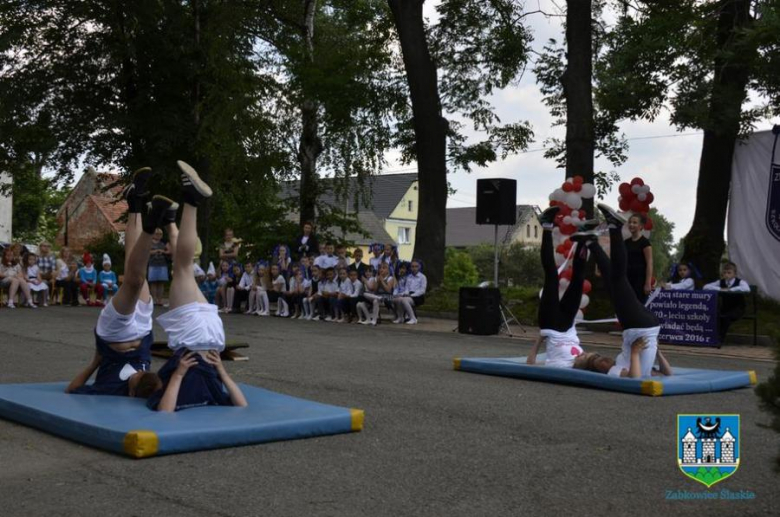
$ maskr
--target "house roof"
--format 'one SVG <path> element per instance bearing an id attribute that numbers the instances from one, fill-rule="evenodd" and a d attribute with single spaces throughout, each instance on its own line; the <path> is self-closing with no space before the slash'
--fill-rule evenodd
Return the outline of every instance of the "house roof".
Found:
<path id="1" fill-rule="evenodd" d="M 341 236 L 345 240 L 351 241 L 358 245 L 369 245 L 375 242 L 387 243 L 390 242 L 397 244 L 395 240 L 387 233 L 381 220 L 371 211 L 366 210 L 358 213 L 357 218 L 361 226 L 370 236 L 365 238 L 362 234 L 349 232 L 345 235 L 341 234 L 337 230 L 336 234 Z"/>
<path id="2" fill-rule="evenodd" d="M 110 191 L 102 195 L 93 195 L 89 196 L 98 208 L 104 215 L 116 232 L 125 232 L 126 224 L 125 220 L 119 221 L 117 220 L 126 214 L 128 207 L 127 202 L 123 199 L 117 200 L 111 197 L 107 197 L 110 193 Z"/>
<path id="3" fill-rule="evenodd" d="M 364 187 L 369 194 L 369 207 L 358 198 L 359 192 L 357 177 L 348 178 L 347 188 L 349 204 L 348 208 L 352 210 L 358 200 L 359 212 L 363 212 L 367 209 L 372 211 L 379 220 L 387 219 L 401 201 L 411 185 L 418 179 L 418 173 L 404 173 L 402 174 L 387 174 L 370 176 L 364 180 Z M 320 178 L 323 192 L 320 197 L 320 201 L 332 206 L 340 205 L 344 201 L 338 201 L 335 186 L 336 178 Z M 284 183 L 280 195 L 283 200 L 299 196 L 299 181 L 292 181 Z"/>
<path id="4" fill-rule="evenodd" d="M 466 207 L 464 208 L 448 208 L 445 242 L 445 246 L 462 247 L 483 244 L 493 244 L 495 227 L 491 225 L 476 225 L 476 207 Z M 530 216 L 535 215 L 538 208 L 532 205 L 517 205 L 517 222 L 514 226 L 504 225 L 498 226 L 498 238 L 500 243 L 509 238 L 513 235 L 517 227 L 524 223 Z"/>

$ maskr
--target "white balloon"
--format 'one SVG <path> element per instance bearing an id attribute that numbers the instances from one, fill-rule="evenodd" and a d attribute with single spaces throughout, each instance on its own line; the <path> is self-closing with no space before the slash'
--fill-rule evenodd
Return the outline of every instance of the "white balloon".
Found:
<path id="1" fill-rule="evenodd" d="M 635 194 L 641 193 L 640 192 L 641 186 L 639 185 L 632 185 L 631 187 L 631 191 Z"/>
<path id="2" fill-rule="evenodd" d="M 556 266 L 560 266 L 564 263 L 565 259 L 566 258 L 562 255 L 558 253 L 555 253 L 555 262 Z"/>
<path id="3" fill-rule="evenodd" d="M 579 193 L 583 199 L 584 198 L 589 199 L 595 196 L 596 192 L 596 189 L 594 185 L 589 183 L 583 183 L 581 189 Z"/>
<path id="4" fill-rule="evenodd" d="M 559 301 L 563 297 L 566 291 L 565 289 L 559 289 L 558 296 L 559 294 Z"/>
<path id="5" fill-rule="evenodd" d="M 575 319 L 576 320 L 584 320 L 584 314 L 582 310 L 579 310 Z"/>
<path id="6" fill-rule="evenodd" d="M 646 193 L 640 193 L 637 195 L 637 199 L 640 201 L 644 202 L 647 198 L 647 197 Z"/>
<path id="7" fill-rule="evenodd" d="M 566 216 L 562 219 L 563 223 L 567 225 L 572 224 L 572 216 Z"/>
<path id="8" fill-rule="evenodd" d="M 569 280 L 565 278 L 561 278 L 560 280 L 559 278 L 559 290 L 566 290 L 570 284 Z"/>
<path id="9" fill-rule="evenodd" d="M 559 188 L 553 192 L 552 197 L 553 200 L 564 202 L 566 197 L 566 192 Z"/>
<path id="10" fill-rule="evenodd" d="M 578 219 L 579 219 L 581 215 L 579 210 L 573 210 L 571 213 L 571 217 Z"/>
<path id="11" fill-rule="evenodd" d="M 642 185 L 639 190 L 639 193 L 645 194 L 649 192 L 650 192 L 651 189 L 649 185 L 648 184 Z"/>
<path id="12" fill-rule="evenodd" d="M 582 309 L 586 308 L 589 304 L 589 297 L 587 294 L 583 294 L 580 303 L 580 309 Z"/>
<path id="13" fill-rule="evenodd" d="M 575 210 L 581 208 L 582 204 L 582 200 L 579 194 L 575 192 L 566 193 L 566 197 L 564 201 L 569 207 Z"/>

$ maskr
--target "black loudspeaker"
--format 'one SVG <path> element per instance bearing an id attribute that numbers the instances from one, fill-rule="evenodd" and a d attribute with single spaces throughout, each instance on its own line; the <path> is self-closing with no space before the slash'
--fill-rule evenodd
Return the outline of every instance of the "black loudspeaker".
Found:
<path id="1" fill-rule="evenodd" d="M 479 335 L 493 335 L 498 333 L 501 321 L 500 308 L 500 290 L 495 288 L 460 287 L 459 294 L 458 329 L 460 333 Z"/>
<path id="2" fill-rule="evenodd" d="M 477 186 L 476 224 L 485 225 L 515 225 L 517 213 L 516 204 L 516 197 L 517 183 L 515 179 L 495 178 L 493 179 L 477 179 Z"/>

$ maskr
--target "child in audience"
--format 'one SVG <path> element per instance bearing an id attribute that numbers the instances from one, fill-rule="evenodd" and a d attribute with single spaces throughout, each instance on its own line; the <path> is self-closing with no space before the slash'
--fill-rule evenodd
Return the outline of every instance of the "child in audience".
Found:
<path id="1" fill-rule="evenodd" d="M 395 285 L 395 281 L 393 277 L 390 273 L 390 265 L 386 262 L 381 262 L 376 278 L 376 290 L 372 292 L 365 291 L 364 297 L 372 303 L 372 315 L 370 321 L 371 325 L 376 326 L 379 321 L 380 304 L 390 305 L 393 297 L 393 290 Z"/>
<path id="2" fill-rule="evenodd" d="M 218 287 L 215 299 L 216 303 L 220 312 L 225 312 L 226 309 L 232 306 L 228 303 L 233 301 L 229 297 L 229 289 L 231 289 L 234 283 L 233 272 L 231 265 L 228 261 L 224 260 L 220 262 L 220 270 L 218 276 Z"/>
<path id="3" fill-rule="evenodd" d="M 289 316 L 289 308 L 284 296 L 286 289 L 286 282 L 280 271 L 279 264 L 273 264 L 270 269 L 272 281 L 272 289 L 268 294 L 270 303 L 277 302 L 277 307 L 276 316 L 285 318 Z"/>
<path id="4" fill-rule="evenodd" d="M 305 319 L 310 320 L 314 319 L 315 312 L 321 296 L 319 292 L 320 275 L 322 270 L 315 264 L 311 268 L 312 275 L 307 295 L 303 300 L 304 309 L 307 313 Z"/>
<path id="5" fill-rule="evenodd" d="M 204 279 L 200 282 L 199 287 L 204 296 L 209 304 L 216 304 L 216 296 L 219 286 L 219 282 L 216 276 L 216 271 L 213 263 L 209 263 L 209 266 L 206 272 Z"/>
<path id="6" fill-rule="evenodd" d="M 44 307 L 48 307 L 49 287 L 47 283 L 43 279 L 38 265 L 37 264 L 38 258 L 36 254 L 30 253 L 24 256 L 24 273 L 31 293 L 34 298 L 35 293 L 40 293 L 41 300 L 38 302 Z"/>
<path id="7" fill-rule="evenodd" d="M 98 301 L 103 298 L 103 288 L 97 281 L 97 272 L 93 265 L 91 255 L 86 255 L 84 266 L 79 271 L 80 291 L 88 306 L 102 306 L 102 302 Z M 96 294 L 96 301 L 92 303 L 90 296 L 91 291 Z"/>
<path id="8" fill-rule="evenodd" d="M 339 323 L 343 323 L 346 317 L 348 322 L 350 316 L 349 301 L 351 298 L 353 290 L 353 285 L 349 280 L 346 267 L 338 270 L 338 286 L 339 290 L 337 294 L 336 293 L 337 300 L 335 304 L 335 320 Z"/>
<path id="9" fill-rule="evenodd" d="M 22 268 L 20 263 L 15 259 L 13 249 L 9 246 L 4 249 L 2 253 L 2 259 L 0 262 L 0 287 L 8 289 L 8 298 L 7 307 L 14 310 L 15 306 L 14 301 L 18 290 L 21 290 L 26 300 L 27 307 L 35 308 L 26 278 L 22 273 Z"/>
<path id="10" fill-rule="evenodd" d="M 287 280 L 291 277 L 291 267 L 292 261 L 287 246 L 283 244 L 278 244 L 272 256 L 272 263 L 278 264 L 281 275 Z"/>
<path id="11" fill-rule="evenodd" d="M 245 301 L 247 310 L 245 314 L 249 315 L 252 311 L 250 309 L 249 294 L 253 287 L 255 271 L 251 261 L 248 261 L 244 266 L 244 270 L 239 281 L 236 285 L 232 310 L 233 313 L 241 313 L 241 303 Z"/>
<path id="12" fill-rule="evenodd" d="M 675 264 L 672 274 L 671 282 L 662 282 L 660 286 L 664 289 L 679 290 L 691 290 L 695 289 L 695 284 L 692 273 L 693 273 L 692 269 L 689 264 L 683 263 Z"/>
<path id="13" fill-rule="evenodd" d="M 357 308 L 357 305 L 362 295 L 364 287 L 358 276 L 358 269 L 348 270 L 348 281 L 351 285 L 351 291 L 349 297 L 346 302 L 348 318 L 348 322 L 359 321 L 359 316 Z"/>
<path id="14" fill-rule="evenodd" d="M 349 264 L 346 254 L 346 245 L 340 244 L 335 248 L 336 264 L 334 267 L 338 270 L 342 268 L 347 268 Z"/>
<path id="15" fill-rule="evenodd" d="M 75 264 L 75 259 L 72 258 L 70 249 L 64 246 L 60 251 L 59 257 L 56 261 L 55 270 L 54 293 L 57 293 L 62 289 L 62 298 L 59 302 L 63 305 L 78 305 L 78 291 L 77 272 L 78 268 Z M 71 273 L 71 263 L 75 265 L 75 275 Z M 58 295 L 55 294 L 55 300 Z"/>
<path id="16" fill-rule="evenodd" d="M 290 279 L 287 293 L 286 294 L 287 302 L 291 309 L 291 318 L 296 319 L 303 317 L 302 302 L 302 298 L 305 292 L 305 280 L 301 271 L 300 267 L 293 266 L 293 275 Z"/>
<path id="17" fill-rule="evenodd" d="M 407 264 L 402 262 L 397 267 L 395 278 L 395 285 L 393 291 L 393 308 L 395 315 L 394 324 L 404 323 L 404 316 L 403 307 L 400 301 L 403 298 L 409 297 L 409 293 L 407 287 Z"/>
<path id="18" fill-rule="evenodd" d="M 338 285 L 335 280 L 335 271 L 332 267 L 325 269 L 325 279 L 319 283 L 318 290 L 320 296 L 317 304 L 320 320 L 329 321 L 333 321 L 333 314 L 338 293 Z"/>
<path id="19" fill-rule="evenodd" d="M 168 259 L 171 251 L 168 245 L 162 240 L 163 236 L 163 230 L 158 228 L 153 235 L 152 246 L 150 253 L 148 276 L 148 281 L 150 289 L 155 305 L 162 306 L 166 284 L 169 282 Z"/>
<path id="20" fill-rule="evenodd" d="M 310 270 L 311 261 L 309 257 L 304 255 L 300 258 L 299 265 L 301 271 L 303 275 L 304 279 L 311 280 L 311 268 Z"/>
<path id="21" fill-rule="evenodd" d="M 365 270 L 365 275 L 362 281 L 363 287 L 362 293 L 358 297 L 356 305 L 358 319 L 358 323 L 366 325 L 370 324 L 371 320 L 369 313 L 368 306 L 371 302 L 366 297 L 366 293 L 376 293 L 377 286 L 374 267 L 370 265 Z"/>
<path id="22" fill-rule="evenodd" d="M 116 274 L 111 269 L 112 265 L 111 260 L 108 254 L 104 254 L 102 263 L 103 269 L 98 276 L 98 280 L 103 289 L 104 297 L 104 303 L 110 300 L 113 295 L 118 291 L 118 280 Z"/>
<path id="23" fill-rule="evenodd" d="M 369 265 L 373 267 L 375 272 L 378 271 L 380 265 L 383 259 L 383 245 L 379 243 L 372 244 L 372 249 L 373 257 L 369 259 Z"/>
<path id="24" fill-rule="evenodd" d="M 744 294 L 750 293 L 750 287 L 747 282 L 737 277 L 737 265 L 733 262 L 729 261 L 724 264 L 721 269 L 721 280 L 706 284 L 703 288 L 705 290 L 717 290 L 722 294 L 718 297 L 719 307 L 719 333 L 720 343 L 724 343 L 727 335 L 728 330 L 732 323 L 738 320 L 744 316 L 746 306 L 746 302 Z"/>
<path id="25" fill-rule="evenodd" d="M 354 270 L 357 271 L 357 275 L 359 280 L 363 279 L 365 272 L 366 264 L 362 263 L 363 255 L 363 250 L 360 248 L 356 248 L 352 253 L 353 262 L 348 267 L 348 271 Z"/>
<path id="26" fill-rule="evenodd" d="M 254 281 L 253 290 L 250 294 L 250 297 L 254 296 L 256 308 L 255 314 L 259 316 L 270 316 L 270 304 L 268 292 L 272 290 L 272 286 L 269 269 L 264 261 L 257 264 L 255 277 Z"/>

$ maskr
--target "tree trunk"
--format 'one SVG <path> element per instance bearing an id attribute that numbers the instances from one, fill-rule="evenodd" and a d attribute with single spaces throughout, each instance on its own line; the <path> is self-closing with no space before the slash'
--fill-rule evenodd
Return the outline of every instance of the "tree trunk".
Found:
<path id="1" fill-rule="evenodd" d="M 756 48 L 746 48 L 744 31 L 751 23 L 750 0 L 722 0 L 719 4 L 719 15 L 716 38 L 720 57 L 714 62 L 714 77 L 709 106 L 709 117 L 704 131 L 696 198 L 696 208 L 692 227 L 684 239 L 683 261 L 694 263 L 700 270 L 705 279 L 719 278 L 719 265 L 724 249 L 724 234 L 727 208 L 731 179 L 731 168 L 735 144 L 738 138 L 741 116 L 741 107 L 747 95 L 749 72 L 748 65 Z"/>
<path id="2" fill-rule="evenodd" d="M 195 56 L 194 66 L 196 67 L 192 89 L 191 98 L 194 128 L 193 135 L 193 146 L 191 152 L 195 159 L 194 165 L 199 175 L 207 184 L 210 180 L 210 160 L 200 149 L 204 147 L 199 145 L 197 138 L 202 136 L 201 126 L 202 122 L 201 112 L 203 108 L 202 73 L 205 66 L 202 47 L 202 12 L 200 0 L 192 0 L 193 12 Z M 210 217 L 212 205 L 212 197 L 203 201 L 199 207 L 197 223 L 198 234 L 201 241 L 202 249 L 200 260 L 200 265 L 205 268 L 208 263 L 208 259 L 210 252 L 211 224 Z"/>
<path id="3" fill-rule="evenodd" d="M 566 178 L 582 176 L 586 183 L 593 183 L 595 137 L 592 92 L 592 15 L 591 0 L 568 0 L 566 16 L 567 66 L 561 79 L 566 105 Z M 593 214 L 593 199 L 583 199 L 583 208 L 590 218 Z"/>
<path id="4" fill-rule="evenodd" d="M 415 240 L 415 256 L 424 262 L 429 285 L 438 286 L 443 280 L 446 220 L 447 183 L 446 150 L 447 120 L 443 117 L 438 87 L 437 70 L 429 51 L 425 35 L 423 15 L 423 0 L 388 0 L 399 36 L 407 78 L 409 84 L 413 115 L 413 123 L 416 139 L 416 155 L 418 164 L 419 208 Z"/>
<path id="5" fill-rule="evenodd" d="M 316 217 L 316 203 L 318 196 L 317 160 L 323 149 L 323 145 L 318 133 L 319 127 L 319 104 L 314 100 L 307 97 L 307 92 L 311 90 L 311 85 L 304 85 L 304 100 L 301 107 L 302 132 L 300 137 L 298 157 L 301 170 L 300 190 L 299 194 L 300 214 L 300 224 L 314 221 Z M 306 56 L 309 63 L 314 63 L 314 21 L 317 5 L 317 0 L 304 0 L 303 36 L 305 41 Z"/>

